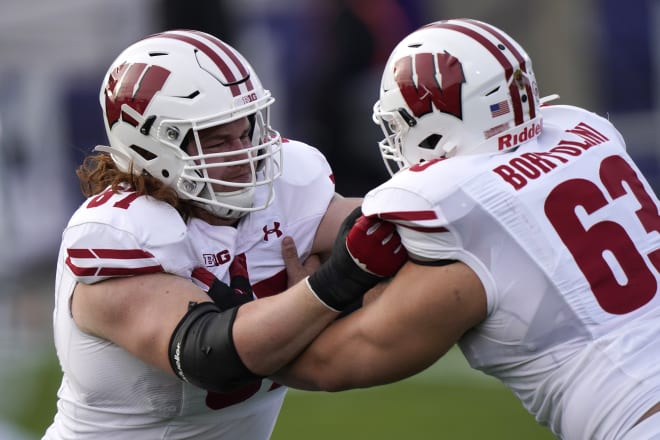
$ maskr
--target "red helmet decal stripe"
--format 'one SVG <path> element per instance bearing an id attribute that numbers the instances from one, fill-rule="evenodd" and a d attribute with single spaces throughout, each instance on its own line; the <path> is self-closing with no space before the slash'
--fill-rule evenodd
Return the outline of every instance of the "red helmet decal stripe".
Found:
<path id="1" fill-rule="evenodd" d="M 512 53 L 518 62 L 522 71 L 527 73 L 527 69 L 525 59 L 511 42 L 510 39 L 503 35 L 498 29 L 475 20 L 466 20 L 466 21 L 487 31 L 500 40 Z M 532 86 L 529 81 L 525 81 L 525 88 L 527 93 L 530 117 L 531 119 L 535 118 L 535 97 L 532 90 Z"/>
<path id="2" fill-rule="evenodd" d="M 394 67 L 395 80 L 402 95 L 414 116 L 418 118 L 432 111 L 434 106 L 440 111 L 462 119 L 461 86 L 465 81 L 460 61 L 446 52 L 434 54 L 428 53 L 420 53 L 397 60 Z M 438 72 L 439 72 L 442 84 L 438 84 Z M 418 84 L 414 83 L 416 78 Z"/>
<path id="3" fill-rule="evenodd" d="M 155 35 L 149 38 L 169 38 L 185 42 L 193 46 L 208 56 L 216 65 L 220 70 L 226 79 L 233 96 L 238 96 L 241 94 L 239 86 L 237 83 L 237 79 L 226 61 L 218 55 L 218 53 L 202 42 L 189 36 L 169 32 Z"/>
<path id="4" fill-rule="evenodd" d="M 201 37 L 205 38 L 214 44 L 228 56 L 235 64 L 238 67 L 239 71 L 243 77 L 247 77 L 246 83 L 248 90 L 252 90 L 253 86 L 250 77 L 250 73 L 248 69 L 247 69 L 229 46 L 221 40 L 211 35 L 198 31 L 193 31 L 191 32 Z"/>
<path id="5" fill-rule="evenodd" d="M 105 115 L 109 128 L 121 118 L 128 123 L 137 126 L 139 121 L 122 112 L 122 105 L 128 105 L 142 115 L 157 92 L 161 90 L 171 72 L 159 66 L 149 66 L 143 63 L 135 63 L 133 64 L 123 64 L 114 69 L 110 75 L 104 90 L 105 100 Z"/>
<path id="6" fill-rule="evenodd" d="M 505 76 L 508 83 L 515 72 L 513 66 L 497 46 L 484 36 L 478 32 L 468 27 L 456 24 L 445 22 L 430 24 L 429 27 L 449 29 L 463 34 L 473 39 L 479 43 L 492 54 L 495 59 L 499 62 L 505 71 Z M 515 81 L 511 81 L 509 88 L 512 99 L 515 125 L 519 125 L 523 123 L 522 101 L 520 95 L 517 85 Z"/>

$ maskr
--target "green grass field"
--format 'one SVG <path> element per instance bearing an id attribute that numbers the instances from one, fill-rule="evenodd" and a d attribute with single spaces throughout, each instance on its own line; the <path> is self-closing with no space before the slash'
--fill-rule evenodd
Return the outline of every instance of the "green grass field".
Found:
<path id="1" fill-rule="evenodd" d="M 456 385 L 425 384 L 405 381 L 401 383 L 365 390 L 357 390 L 336 394 L 307 393 L 292 391 L 288 394 L 278 423 L 274 431 L 273 440 L 301 439 L 329 440 L 344 439 L 491 439 L 553 439 L 549 431 L 537 425 L 508 391 L 497 387 L 468 387 Z"/>
<path id="2" fill-rule="evenodd" d="M 379 387 L 335 393 L 315 393 L 289 390 L 272 440 L 309 439 L 322 440 L 351 439 L 393 439 L 422 440 L 430 439 L 549 440 L 554 438 L 548 429 L 537 424 L 511 392 L 498 382 L 478 372 L 471 370 L 457 349 L 453 349 L 444 358 L 424 372 L 412 378 L 397 383 Z"/>
<path id="3" fill-rule="evenodd" d="M 458 351 L 454 349 L 435 365 L 419 375 L 395 384 L 367 389 L 333 393 L 317 393 L 289 390 L 272 440 L 312 439 L 316 440 L 359 439 L 430 439 L 549 440 L 554 438 L 547 429 L 538 425 L 509 391 L 496 381 L 470 369 Z M 41 361 L 30 366 L 21 365 L 5 379 L 5 402 L 15 402 L 10 405 L 3 405 L 3 417 L 17 425 L 35 439 L 39 439 L 51 421 L 55 410 L 55 395 L 59 382 L 59 372 L 54 354 L 45 354 Z"/>

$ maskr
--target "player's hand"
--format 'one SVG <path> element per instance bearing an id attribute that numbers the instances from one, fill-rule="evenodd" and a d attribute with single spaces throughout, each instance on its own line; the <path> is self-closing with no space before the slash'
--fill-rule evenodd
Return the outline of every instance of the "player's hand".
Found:
<path id="1" fill-rule="evenodd" d="M 342 310 L 384 278 L 394 275 L 407 259 L 407 253 L 401 244 L 399 236 L 394 225 L 374 217 L 365 217 L 361 215 L 361 208 L 356 208 L 343 222 L 333 248 L 331 257 L 313 274 L 308 279 L 309 287 L 324 304 L 337 311 Z"/>
<path id="2" fill-rule="evenodd" d="M 366 272 L 382 278 L 393 276 L 407 260 L 407 253 L 402 244 L 394 224 L 379 219 L 375 217 L 367 217 L 361 215 L 355 222 L 346 237 L 346 249 L 356 265 Z"/>
<path id="3" fill-rule="evenodd" d="M 193 270 L 192 275 L 193 278 L 208 288 L 207 293 L 214 303 L 223 311 L 244 304 L 253 300 L 254 296 L 248 281 L 242 277 L 232 277 L 231 286 L 228 285 L 221 281 L 205 268 L 200 267 Z"/>
<path id="4" fill-rule="evenodd" d="M 282 241 L 281 250 L 287 273 L 287 279 L 288 287 L 291 287 L 315 271 L 320 265 L 320 258 L 316 255 L 312 255 L 303 262 L 301 262 L 298 254 L 296 245 L 292 237 L 288 236 L 285 236 Z"/>

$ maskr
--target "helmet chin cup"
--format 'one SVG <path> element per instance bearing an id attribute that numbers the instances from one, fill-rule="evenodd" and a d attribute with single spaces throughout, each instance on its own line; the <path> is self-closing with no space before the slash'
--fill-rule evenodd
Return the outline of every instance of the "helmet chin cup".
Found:
<path id="1" fill-rule="evenodd" d="M 225 192 L 217 192 L 209 193 L 206 188 L 200 195 L 200 199 L 214 199 L 219 202 L 213 204 L 202 202 L 198 200 L 194 202 L 211 214 L 217 217 L 227 219 L 237 219 L 242 217 L 252 210 L 254 202 L 255 192 L 255 187 L 248 187 L 237 191 Z"/>

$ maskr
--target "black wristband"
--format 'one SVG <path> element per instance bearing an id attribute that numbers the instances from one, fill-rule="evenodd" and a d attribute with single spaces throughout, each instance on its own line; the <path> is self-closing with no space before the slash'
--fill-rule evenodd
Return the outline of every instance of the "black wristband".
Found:
<path id="1" fill-rule="evenodd" d="M 350 315 L 351 314 L 362 307 L 363 305 L 363 301 L 364 297 L 361 297 L 354 301 L 341 311 L 341 312 L 337 317 L 336 319 L 338 320 Z"/>
<path id="2" fill-rule="evenodd" d="M 337 311 L 343 310 L 379 282 L 382 278 L 366 272 L 356 265 L 345 246 L 334 249 L 331 258 L 320 266 L 308 279 L 308 284 L 318 298 L 329 307 Z"/>

